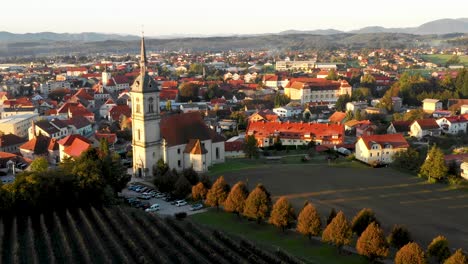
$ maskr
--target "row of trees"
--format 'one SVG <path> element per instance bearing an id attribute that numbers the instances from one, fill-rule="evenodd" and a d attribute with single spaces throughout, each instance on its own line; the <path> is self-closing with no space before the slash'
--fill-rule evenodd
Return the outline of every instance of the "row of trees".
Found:
<path id="1" fill-rule="evenodd" d="M 119 156 L 114 154 L 109 151 L 108 145 L 104 141 L 99 148 L 92 148 L 82 153 L 78 158 L 65 160 L 56 168 L 48 168 L 48 161 L 44 158 L 38 158 L 34 160 L 29 171 L 25 171 L 17 175 L 14 183 L 6 185 L 0 186 L 0 211 L 11 210 L 22 212 L 39 211 L 43 209 L 48 209 L 79 206 L 90 204 L 112 203 L 118 192 L 124 188 L 130 179 L 130 175 L 126 174 L 126 169 L 121 165 Z"/>
<path id="2" fill-rule="evenodd" d="M 424 252 L 416 243 L 412 242 L 410 233 L 405 227 L 396 225 L 386 238 L 373 211 L 367 208 L 363 209 L 354 217 L 352 221 L 348 222 L 343 212 L 336 213 L 333 209 L 326 222 L 326 228 L 322 231 L 322 220 L 313 203 L 306 202 L 297 218 L 293 207 L 286 197 L 281 197 L 272 205 L 271 196 L 264 186 L 259 184 L 249 193 L 246 184 L 241 181 L 235 184 L 231 190 L 221 175 L 214 183 L 209 190 L 200 182 L 192 188 L 192 199 L 205 199 L 206 205 L 218 208 L 223 205 L 224 210 L 259 222 L 266 221 L 284 230 L 294 226 L 298 232 L 309 237 L 321 235 L 321 241 L 335 245 L 340 249 L 345 245 L 350 245 L 353 240 L 353 234 L 358 237 L 356 248 L 357 252 L 373 261 L 380 258 L 387 258 L 390 246 L 399 249 L 395 257 L 395 262 L 408 264 L 415 263 L 425 263 L 426 259 Z M 450 263 L 459 263 L 449 261 L 464 257 L 460 249 L 449 259 L 450 253 L 446 237 L 438 236 L 432 241 L 427 250 L 427 256 L 435 259 L 440 263 L 446 260 Z"/>

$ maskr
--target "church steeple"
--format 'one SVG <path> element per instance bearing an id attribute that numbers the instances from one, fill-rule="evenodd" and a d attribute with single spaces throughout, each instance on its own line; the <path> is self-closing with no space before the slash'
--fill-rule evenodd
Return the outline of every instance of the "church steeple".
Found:
<path id="1" fill-rule="evenodd" d="M 144 74 L 146 71 L 147 64 L 146 51 L 145 44 L 144 35 L 142 35 L 141 43 L 140 64 L 140 70 L 141 74 Z"/>
<path id="2" fill-rule="evenodd" d="M 136 79 L 133 85 L 132 86 L 132 91 L 135 92 L 141 92 L 145 93 L 150 92 L 159 92 L 158 86 L 154 79 L 148 75 L 147 69 L 148 65 L 146 64 L 148 64 L 146 56 L 146 53 L 145 40 L 143 35 L 141 39 L 140 63 L 140 74 Z"/>

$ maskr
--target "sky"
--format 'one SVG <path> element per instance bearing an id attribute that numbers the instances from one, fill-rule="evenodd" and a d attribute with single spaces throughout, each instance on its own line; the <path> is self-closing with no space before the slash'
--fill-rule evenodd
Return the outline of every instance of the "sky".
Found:
<path id="1" fill-rule="evenodd" d="M 459 0 L 429 1 L 396 0 L 390 1 L 369 0 L 355 1 L 343 0 L 323 1 L 303 0 L 271 1 L 237 0 L 233 1 L 199 0 L 138 0 L 128 1 L 106 0 L 29 0 L 17 1 L 7 0 L 2 2 L 2 13 L 0 17 L 0 31 L 7 31 L 15 33 L 28 33 L 49 31 L 63 33 L 95 32 L 140 35 L 143 27 L 146 36 L 155 36 L 181 34 L 200 34 L 205 35 L 275 33 L 289 29 L 302 30 L 327 29 L 332 28 L 345 31 L 370 26 L 399 27 L 415 27 L 430 21 L 443 18 L 455 18 L 468 17 L 468 1 Z"/>

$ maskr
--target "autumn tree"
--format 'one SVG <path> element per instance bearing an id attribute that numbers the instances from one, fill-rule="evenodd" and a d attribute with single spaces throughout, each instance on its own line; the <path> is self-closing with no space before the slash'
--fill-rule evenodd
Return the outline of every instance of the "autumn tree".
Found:
<path id="1" fill-rule="evenodd" d="M 325 79 L 329 80 L 333 80 L 335 81 L 339 79 L 339 77 L 337 73 L 336 74 L 336 70 L 332 69 L 328 72 L 328 73 L 327 77 Z"/>
<path id="2" fill-rule="evenodd" d="M 445 260 L 444 264 L 468 264 L 468 258 L 463 252 L 461 249 L 457 249 L 459 250 L 456 250 L 454 254 L 453 254 L 446 260 Z"/>
<path id="3" fill-rule="evenodd" d="M 410 233 L 406 227 L 401 225 L 395 225 L 392 230 L 389 236 L 388 235 L 388 240 L 391 246 L 395 247 L 395 248 L 399 249 L 412 241 Z"/>
<path id="4" fill-rule="evenodd" d="M 351 227 L 353 232 L 360 236 L 368 226 L 370 223 L 375 222 L 378 224 L 378 222 L 372 209 L 366 208 L 364 208 L 353 218 Z"/>
<path id="5" fill-rule="evenodd" d="M 189 82 L 185 82 L 181 84 L 179 88 L 179 98 L 181 102 L 196 101 L 200 100 L 199 99 L 198 97 L 199 89 L 199 85 L 194 83 Z"/>
<path id="6" fill-rule="evenodd" d="M 244 145 L 244 151 L 248 158 L 258 157 L 258 145 L 257 140 L 256 140 L 254 135 L 250 135 L 246 137 L 246 141 Z"/>
<path id="7" fill-rule="evenodd" d="M 267 191 L 263 185 L 259 184 L 248 196 L 245 202 L 245 206 L 243 211 L 243 215 L 247 217 L 256 220 L 259 224 L 263 220 L 267 218 L 270 211 L 271 205 L 271 199 L 270 195 Z"/>
<path id="8" fill-rule="evenodd" d="M 448 167 L 446 166 L 443 153 L 441 149 L 434 145 L 431 149 L 427 155 L 426 159 L 421 167 L 419 174 L 420 176 L 428 178 L 428 180 L 434 179 L 436 180 L 440 180 L 445 177 L 448 171 Z"/>
<path id="9" fill-rule="evenodd" d="M 226 199 L 224 203 L 224 210 L 228 212 L 232 212 L 237 214 L 238 215 L 243 212 L 244 206 L 245 206 L 245 202 L 249 194 L 245 183 L 241 181 L 239 181 L 234 185 Z"/>
<path id="10" fill-rule="evenodd" d="M 34 159 L 30 166 L 30 170 L 34 172 L 40 172 L 38 173 L 45 172 L 46 172 L 48 168 L 49 164 L 46 158 L 42 157 L 37 157 L 39 158 Z"/>
<path id="11" fill-rule="evenodd" d="M 330 243 L 335 245 L 340 248 L 344 245 L 350 245 L 352 236 L 352 231 L 348 222 L 343 212 L 339 211 L 337 215 L 333 219 L 330 224 L 326 227 L 322 234 L 322 241 Z"/>
<path id="12" fill-rule="evenodd" d="M 229 188 L 226 182 L 225 181 L 223 176 L 220 176 L 214 183 L 210 189 L 207 194 L 207 197 L 205 203 L 209 206 L 215 207 L 215 205 L 219 211 L 219 205 L 222 205 L 226 199 L 228 194 Z"/>
<path id="13" fill-rule="evenodd" d="M 298 217 L 297 222 L 297 231 L 300 233 L 309 237 L 310 240 L 311 236 L 316 236 L 320 234 L 321 228 L 322 223 L 321 222 L 320 216 L 317 211 L 314 205 L 310 203 L 307 203 L 301 211 Z"/>
<path id="14" fill-rule="evenodd" d="M 269 223 L 274 225 L 280 228 L 284 231 L 295 219 L 295 215 L 294 210 L 290 202 L 288 201 L 286 197 L 280 197 L 273 206 L 271 213 L 270 220 L 269 218 Z"/>
<path id="15" fill-rule="evenodd" d="M 200 182 L 193 186 L 192 187 L 192 199 L 196 201 L 205 199 L 208 191 L 204 184 L 201 182 Z"/>
<path id="16" fill-rule="evenodd" d="M 429 245 L 427 249 L 427 255 L 430 257 L 434 257 L 440 263 L 441 263 L 447 259 L 450 255 L 450 250 L 449 248 L 447 239 L 443 236 L 436 236 Z"/>
<path id="17" fill-rule="evenodd" d="M 395 259 L 395 264 L 426 264 L 427 262 L 425 257 L 424 252 L 418 244 L 414 242 L 411 242 L 401 248 L 396 254 Z"/>
<path id="18" fill-rule="evenodd" d="M 372 261 L 376 260 L 374 259 L 385 258 L 389 253 L 388 244 L 385 238 L 383 230 L 373 221 L 365 230 L 361 235 L 357 241 L 356 248 L 358 253 L 367 257 Z"/>

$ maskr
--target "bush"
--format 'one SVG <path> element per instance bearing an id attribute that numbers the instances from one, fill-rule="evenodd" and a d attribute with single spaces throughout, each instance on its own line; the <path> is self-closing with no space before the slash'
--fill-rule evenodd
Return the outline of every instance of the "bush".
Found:
<path id="1" fill-rule="evenodd" d="M 373 222 L 377 223 L 378 226 L 380 224 L 379 223 L 376 218 L 374 213 L 371 209 L 365 208 L 364 208 L 353 218 L 351 227 L 353 232 L 360 236 L 369 225 Z"/>
<path id="2" fill-rule="evenodd" d="M 410 233 L 406 227 L 401 225 L 395 225 L 392 230 L 388 238 L 388 243 L 389 241 L 390 245 L 398 249 L 399 249 L 405 245 L 412 241 Z"/>
<path id="3" fill-rule="evenodd" d="M 427 262 L 424 255 L 424 251 L 421 248 L 417 243 L 412 242 L 404 246 L 396 253 L 395 260 L 395 264 L 426 264 Z"/>
<path id="4" fill-rule="evenodd" d="M 437 236 L 437 237 L 433 239 L 431 243 L 429 245 L 427 251 L 427 255 L 436 258 L 439 263 L 441 263 L 445 260 L 450 256 L 450 248 L 449 250 L 448 242 L 446 238 L 442 236 Z"/>
<path id="5" fill-rule="evenodd" d="M 458 249 L 457 251 L 444 262 L 444 264 L 468 264 L 468 260 L 467 256 L 463 253 L 461 249 Z"/>

